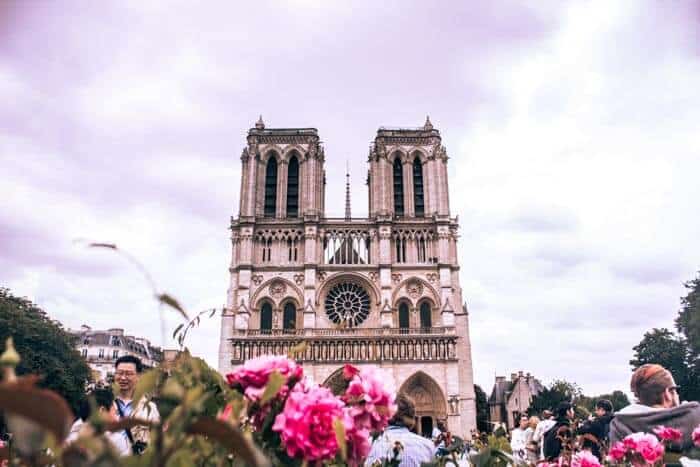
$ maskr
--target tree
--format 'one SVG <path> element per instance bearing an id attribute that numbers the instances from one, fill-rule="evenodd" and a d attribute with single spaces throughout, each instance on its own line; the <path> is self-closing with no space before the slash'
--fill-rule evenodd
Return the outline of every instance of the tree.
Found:
<path id="1" fill-rule="evenodd" d="M 484 432 L 488 431 L 489 423 L 488 425 L 489 413 L 489 409 L 487 395 L 478 385 L 474 385 L 475 396 L 476 400 L 477 424 L 477 428 L 480 432 Z"/>
<path id="2" fill-rule="evenodd" d="M 693 358 L 686 340 L 683 336 L 677 335 L 665 328 L 655 328 L 645 334 L 641 342 L 633 348 L 635 352 L 634 357 L 630 362 L 634 370 L 646 363 L 657 363 L 670 371 L 679 387 L 679 395 L 682 400 L 700 400 L 700 379 L 697 372 L 693 368 Z"/>
<path id="3" fill-rule="evenodd" d="M 686 296 L 681 298 L 681 303 L 682 307 L 675 321 L 678 332 L 685 336 L 691 354 L 695 357 L 700 356 L 700 272 L 698 277 L 684 284 L 685 288 L 689 290 Z"/>
<path id="4" fill-rule="evenodd" d="M 534 396 L 528 409 L 528 415 L 540 415 L 544 409 L 554 411 L 561 402 L 574 402 L 582 397 L 582 389 L 575 383 L 568 382 L 563 380 L 555 380 L 549 387 L 545 387 L 538 395 Z"/>
<path id="5" fill-rule="evenodd" d="M 0 288 L 0 347 L 4 348 L 4 343 L 9 336 L 13 337 L 15 348 L 22 358 L 16 370 L 18 374 L 35 374 L 43 376 L 39 386 L 54 390 L 66 400 L 75 412 L 84 393 L 85 385 L 89 379 L 90 371 L 85 361 L 73 346 L 74 338 L 64 330 L 59 323 L 50 319 L 46 313 L 28 299 L 16 297 L 6 288 Z"/>
<path id="6" fill-rule="evenodd" d="M 590 413 L 594 412 L 597 401 L 604 399 L 609 400 L 613 405 L 615 412 L 631 404 L 626 394 L 618 389 L 609 394 L 603 394 L 591 397 L 582 396 L 577 403 L 585 407 Z"/>

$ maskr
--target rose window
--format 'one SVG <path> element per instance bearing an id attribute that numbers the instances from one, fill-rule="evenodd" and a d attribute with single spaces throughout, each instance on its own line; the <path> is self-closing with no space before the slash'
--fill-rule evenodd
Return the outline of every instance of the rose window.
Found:
<path id="1" fill-rule="evenodd" d="M 368 294 L 361 286 L 351 283 L 342 283 L 333 287 L 329 292 L 325 300 L 325 310 L 330 320 L 337 324 L 344 324 L 350 327 L 359 325 L 368 317 L 370 310 L 370 299 Z"/>

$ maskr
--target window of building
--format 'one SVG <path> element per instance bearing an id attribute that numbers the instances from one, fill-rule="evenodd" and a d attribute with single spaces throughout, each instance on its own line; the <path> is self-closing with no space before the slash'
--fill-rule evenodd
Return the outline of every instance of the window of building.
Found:
<path id="1" fill-rule="evenodd" d="M 397 263 L 406 263 L 406 239 L 399 237 L 395 237 L 395 257 Z"/>
<path id="2" fill-rule="evenodd" d="M 276 212 L 277 168 L 277 162 L 275 157 L 271 155 L 267 163 L 265 181 L 264 215 L 266 217 L 275 217 Z"/>
<path id="3" fill-rule="evenodd" d="M 114 350 L 113 353 L 112 357 L 113 359 L 117 359 L 119 356 L 119 352 L 118 350 Z"/>
<path id="4" fill-rule="evenodd" d="M 299 163 L 295 155 L 290 160 L 288 166 L 287 193 L 287 198 L 286 213 L 288 217 L 298 217 L 299 209 L 298 210 L 299 176 Z"/>
<path id="5" fill-rule="evenodd" d="M 420 307 L 420 328 L 432 328 L 432 320 L 430 304 L 427 302 L 423 302 Z"/>
<path id="6" fill-rule="evenodd" d="M 264 303 L 261 310 L 260 321 L 260 328 L 262 333 L 269 333 L 272 329 L 272 306 L 268 303 Z"/>
<path id="7" fill-rule="evenodd" d="M 399 327 L 402 332 L 407 332 L 407 330 L 410 326 L 409 310 L 408 305 L 404 302 L 399 305 L 398 318 L 399 323 Z"/>
<path id="8" fill-rule="evenodd" d="M 100 348 L 102 349 L 99 349 L 98 354 L 98 358 L 104 358 L 104 349 Z"/>
<path id="9" fill-rule="evenodd" d="M 423 181 L 422 166 L 420 158 L 416 156 L 413 162 L 413 174 L 414 194 L 415 216 L 420 217 L 424 217 L 424 198 Z"/>
<path id="10" fill-rule="evenodd" d="M 289 238 L 287 241 L 288 254 L 288 258 L 289 262 L 296 262 L 298 258 L 298 239 L 293 239 Z"/>
<path id="11" fill-rule="evenodd" d="M 270 262 L 271 260 L 272 245 L 272 241 L 271 237 L 266 239 L 262 239 L 261 244 L 262 242 L 262 261 L 263 263 Z"/>
<path id="12" fill-rule="evenodd" d="M 397 156 L 394 160 L 393 167 L 393 177 L 394 199 L 394 207 L 395 215 L 400 216 L 404 216 L 403 182 L 402 165 L 401 158 Z"/>
<path id="13" fill-rule="evenodd" d="M 87 349 L 82 349 L 81 352 L 82 357 L 86 358 L 87 356 L 87 351 L 88 353 Z"/>
<path id="14" fill-rule="evenodd" d="M 426 242 L 425 238 L 420 237 L 417 241 L 418 252 L 418 262 L 427 262 L 427 253 Z"/>
<path id="15" fill-rule="evenodd" d="M 293 303 L 289 302 L 284 306 L 283 315 L 283 329 L 287 330 L 291 330 L 296 328 L 296 309 Z"/>

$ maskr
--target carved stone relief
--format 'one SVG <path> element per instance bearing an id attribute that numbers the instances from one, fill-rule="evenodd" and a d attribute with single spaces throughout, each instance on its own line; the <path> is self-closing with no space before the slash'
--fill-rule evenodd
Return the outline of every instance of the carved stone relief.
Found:
<path id="1" fill-rule="evenodd" d="M 269 293 L 272 297 L 276 299 L 280 299 L 286 293 L 287 287 L 285 283 L 281 281 L 276 280 L 270 284 L 269 289 Z"/>

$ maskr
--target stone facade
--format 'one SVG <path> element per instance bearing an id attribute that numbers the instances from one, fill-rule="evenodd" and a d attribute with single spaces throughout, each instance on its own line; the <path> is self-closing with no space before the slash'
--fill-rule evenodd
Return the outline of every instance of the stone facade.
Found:
<path id="1" fill-rule="evenodd" d="M 529 373 L 524 375 L 521 370 L 517 373 L 511 373 L 511 380 L 506 380 L 506 376 L 496 376 L 495 383 L 489 398 L 489 418 L 492 425 L 496 423 L 505 423 L 510 430 L 515 427 L 518 417 L 523 414 L 527 414 L 529 408 L 533 397 L 540 393 L 544 388 L 540 381 Z"/>
<path id="2" fill-rule="evenodd" d="M 325 217 L 325 152 L 315 128 L 267 129 L 261 119 L 249 131 L 243 152 L 239 217 L 231 219 L 232 258 L 226 311 L 222 314 L 219 371 L 227 372 L 247 359 L 261 354 L 283 354 L 303 341 L 308 345 L 297 357 L 315 380 L 336 388 L 343 363 L 379 365 L 393 375 L 398 390 L 406 392 L 417 401 L 420 431 L 427 433 L 439 418 L 445 418 L 452 433 L 468 436 L 476 418 L 468 313 L 463 301 L 457 257 L 458 221 L 450 216 L 447 178 L 447 155 L 439 133 L 427 120 L 423 128 L 379 128 L 368 157 L 369 218 L 351 218 L 348 200 L 344 219 Z"/>

